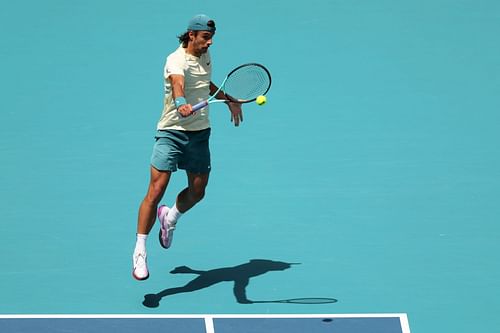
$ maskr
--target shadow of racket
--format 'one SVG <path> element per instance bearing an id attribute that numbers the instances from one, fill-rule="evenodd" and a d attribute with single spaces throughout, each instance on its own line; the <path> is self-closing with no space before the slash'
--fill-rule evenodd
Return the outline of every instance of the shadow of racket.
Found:
<path id="1" fill-rule="evenodd" d="M 329 304 L 338 302 L 338 300 L 333 298 L 314 297 L 310 297 L 308 298 L 296 298 L 292 299 L 272 300 L 251 301 L 251 303 L 275 303 L 296 304 Z"/>

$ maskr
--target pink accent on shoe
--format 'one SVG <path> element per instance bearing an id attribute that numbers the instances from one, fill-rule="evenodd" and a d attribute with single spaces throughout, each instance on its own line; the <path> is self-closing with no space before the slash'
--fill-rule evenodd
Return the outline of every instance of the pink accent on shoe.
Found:
<path id="1" fill-rule="evenodd" d="M 167 206 L 163 205 L 158 208 L 158 216 L 160 223 L 159 240 L 160 244 L 163 248 L 168 249 L 170 246 L 172 241 L 173 233 L 173 229 L 168 228 L 166 221 L 166 217 L 168 214 L 169 209 Z"/>
<path id="2" fill-rule="evenodd" d="M 157 215 L 161 223 L 162 221 L 162 216 L 161 216 L 163 211 L 165 210 L 163 209 L 167 209 L 167 214 L 168 212 L 168 207 L 166 205 L 162 205 L 158 207 L 157 211 Z"/>

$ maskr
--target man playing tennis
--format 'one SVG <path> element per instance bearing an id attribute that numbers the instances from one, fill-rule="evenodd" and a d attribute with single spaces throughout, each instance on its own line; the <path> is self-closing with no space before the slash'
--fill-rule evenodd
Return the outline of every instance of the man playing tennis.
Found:
<path id="1" fill-rule="evenodd" d="M 178 219 L 204 197 L 211 167 L 209 145 L 210 127 L 208 106 L 193 113 L 192 105 L 207 99 L 209 95 L 217 92 L 217 87 L 211 82 L 212 62 L 208 50 L 211 45 L 216 30 L 215 22 L 205 15 L 197 15 L 189 21 L 187 31 L 178 38 L 181 43 L 178 49 L 168 56 L 164 70 L 165 86 L 164 107 L 157 128 L 156 140 L 151 158 L 150 181 L 147 193 L 139 208 L 136 245 L 133 256 L 133 277 L 138 280 L 146 280 L 149 276 L 147 262 L 146 239 L 154 224 L 157 214 L 160 222 L 160 245 L 169 249 Z M 188 186 L 178 194 L 175 202 L 171 208 L 163 205 L 157 208 L 167 188 L 171 175 L 177 168 L 186 170 Z M 241 104 L 227 102 L 234 125 L 238 126 L 243 119 Z M 219 99 L 226 99 L 225 94 L 219 91 L 215 97 Z"/>

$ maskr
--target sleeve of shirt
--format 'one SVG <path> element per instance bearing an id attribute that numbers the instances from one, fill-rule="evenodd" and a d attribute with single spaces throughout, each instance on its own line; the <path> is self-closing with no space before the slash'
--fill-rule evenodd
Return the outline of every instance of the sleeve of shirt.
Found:
<path id="1" fill-rule="evenodd" d="M 180 57 L 178 53 L 174 53 L 170 55 L 167 58 L 164 70 L 164 76 L 166 80 L 170 75 L 174 74 L 184 76 L 185 59 L 182 57 Z"/>

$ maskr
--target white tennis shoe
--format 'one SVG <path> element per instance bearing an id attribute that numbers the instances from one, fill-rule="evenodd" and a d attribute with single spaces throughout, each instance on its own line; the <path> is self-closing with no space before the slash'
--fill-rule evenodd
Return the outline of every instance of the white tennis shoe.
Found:
<path id="1" fill-rule="evenodd" d="M 163 248 L 168 249 L 171 245 L 173 237 L 173 233 L 175 229 L 175 224 L 173 225 L 167 223 L 167 218 L 169 209 L 166 205 L 161 205 L 158 209 L 157 213 L 160 223 L 159 240 L 160 244 Z"/>
<path id="2" fill-rule="evenodd" d="M 133 276 L 136 280 L 140 280 L 140 281 L 148 279 L 149 275 L 149 273 L 147 265 L 147 255 L 148 254 L 139 252 L 140 253 L 134 253 L 133 258 L 133 273 L 132 271 Z"/>

